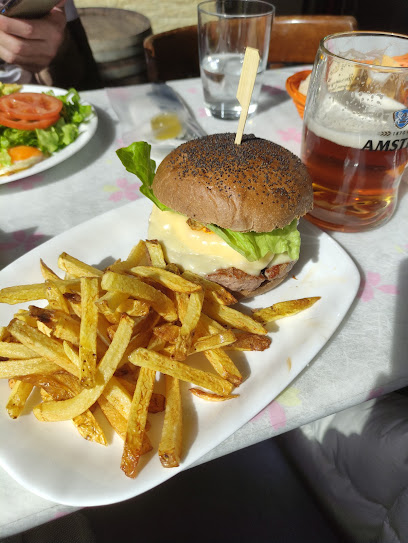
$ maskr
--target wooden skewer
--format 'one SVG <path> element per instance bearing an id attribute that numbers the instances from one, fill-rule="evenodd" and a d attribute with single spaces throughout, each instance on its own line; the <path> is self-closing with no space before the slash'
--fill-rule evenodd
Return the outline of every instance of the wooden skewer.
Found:
<path id="1" fill-rule="evenodd" d="M 247 46 L 245 53 L 243 65 L 236 96 L 241 106 L 241 111 L 235 142 L 238 146 L 241 142 L 246 121 L 253 90 L 257 73 L 260 60 L 259 50 Z"/>

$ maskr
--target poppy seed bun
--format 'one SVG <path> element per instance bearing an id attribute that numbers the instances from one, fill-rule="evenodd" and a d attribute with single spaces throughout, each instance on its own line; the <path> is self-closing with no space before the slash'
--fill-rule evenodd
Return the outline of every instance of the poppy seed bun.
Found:
<path id="1" fill-rule="evenodd" d="M 234 144 L 235 134 L 226 133 L 206 136 L 182 144 L 167 155 L 158 167 L 152 187 L 155 196 L 164 204 L 173 210 L 205 224 L 213 224 L 239 232 L 269 232 L 277 228 L 282 228 L 311 210 L 313 201 L 312 182 L 305 167 L 297 156 L 275 143 L 250 135 L 244 135 L 241 144 Z"/>

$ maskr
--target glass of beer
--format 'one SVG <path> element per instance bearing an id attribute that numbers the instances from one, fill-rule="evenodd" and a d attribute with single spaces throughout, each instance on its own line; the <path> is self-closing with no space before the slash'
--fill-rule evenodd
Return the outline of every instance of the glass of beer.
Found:
<path id="1" fill-rule="evenodd" d="M 400 181 L 408 160 L 408 36 L 378 32 L 351 32 L 330 35 L 323 39 L 319 45 L 308 91 L 304 115 L 301 157 L 311 176 L 314 187 L 314 207 L 308 217 L 312 222 L 325 229 L 352 232 L 367 230 L 380 226 L 390 219 L 396 207 Z"/>

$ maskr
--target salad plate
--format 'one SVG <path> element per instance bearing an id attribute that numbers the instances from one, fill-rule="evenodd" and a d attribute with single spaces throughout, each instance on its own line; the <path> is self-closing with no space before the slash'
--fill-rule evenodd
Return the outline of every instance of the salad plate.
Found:
<path id="1" fill-rule="evenodd" d="M 109 504 L 129 499 L 158 485 L 191 465 L 247 423 L 272 401 L 310 363 L 330 338 L 347 313 L 356 295 L 360 282 L 358 270 L 350 257 L 331 237 L 303 219 L 299 225 L 302 241 L 301 257 L 293 270 L 293 275 L 276 288 L 241 305 L 243 311 L 269 306 L 279 301 L 315 296 L 322 297 L 310 309 L 275 323 L 268 329 L 273 345 L 263 352 L 230 353 L 244 377 L 243 383 L 233 392 L 240 397 L 227 402 L 206 402 L 189 393 L 189 384 L 183 384 L 183 455 L 180 468 L 163 468 L 157 454 L 163 417 L 161 413 L 148 415 L 152 426 L 148 433 L 154 450 L 141 458 L 136 479 L 128 479 L 120 469 L 123 441 L 107 429 L 108 447 L 83 440 L 70 421 L 51 423 L 39 422 L 29 408 L 15 421 L 8 417 L 5 407 L 9 393 L 7 379 L 0 382 L 0 464 L 9 474 L 30 491 L 51 501 L 79 507 Z M 0 271 L 0 286 L 43 282 L 39 266 L 40 258 L 56 272 L 58 257 L 63 251 L 102 269 L 118 258 L 125 259 L 134 245 L 141 239 L 146 239 L 148 220 L 153 204 L 144 197 L 97 217 L 44 243 Z M 28 305 L 14 306 L 0 304 L 0 326 L 7 325 L 17 310 Z M 37 397 L 30 400 L 31 408 L 40 401 Z M 103 425 L 103 415 L 95 413 Z"/>
<path id="2" fill-rule="evenodd" d="M 97 115 L 94 108 L 92 108 L 92 113 L 88 120 L 79 125 L 79 136 L 71 143 L 47 157 L 41 161 L 26 169 L 7 175 L 0 176 L 0 184 L 8 183 L 34 175 L 49 169 L 58 164 L 68 159 L 85 146 L 95 133 L 98 122 Z M 67 94 L 68 90 L 55 87 L 51 87 L 39 85 L 28 85 L 22 85 L 21 92 L 30 92 L 41 93 L 51 91 L 57 96 Z M 80 101 L 84 105 L 90 105 L 90 104 Z"/>

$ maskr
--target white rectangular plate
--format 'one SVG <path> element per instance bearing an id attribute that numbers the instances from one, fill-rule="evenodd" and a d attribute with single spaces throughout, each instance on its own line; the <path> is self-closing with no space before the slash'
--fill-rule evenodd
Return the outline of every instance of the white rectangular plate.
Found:
<path id="1" fill-rule="evenodd" d="M 185 455 L 179 468 L 166 469 L 161 466 L 156 452 L 160 434 L 162 414 L 151 415 L 152 429 L 148 432 L 155 450 L 141 459 L 139 475 L 133 480 L 126 477 L 120 469 L 123 441 L 108 430 L 109 445 L 105 447 L 82 439 L 70 421 L 57 423 L 38 422 L 30 411 L 16 420 L 11 420 L 4 409 L 10 389 L 6 381 L 0 383 L 0 463 L 7 472 L 30 491 L 52 501 L 75 506 L 93 506 L 119 502 L 135 496 L 157 485 L 186 468 L 245 424 L 277 396 L 307 365 L 325 344 L 339 325 L 350 307 L 359 287 L 360 277 L 354 262 L 332 238 L 306 221 L 302 221 L 300 227 L 302 239 L 301 257 L 293 270 L 293 275 L 274 290 L 260 296 L 245 304 L 246 308 L 265 307 L 279 301 L 321 295 L 321 300 L 308 310 L 290 318 L 279 321 L 271 328 L 272 346 L 264 352 L 237 353 L 235 360 L 246 380 L 236 391 L 240 395 L 238 399 L 217 403 L 203 401 L 191 395 L 187 385 L 183 388 L 185 431 Z M 88 221 L 32 250 L 0 272 L 0 287 L 43 281 L 38 265 L 41 258 L 56 271 L 58 255 L 64 251 L 93 265 L 104 267 L 117 258 L 125 258 L 133 245 L 147 236 L 147 225 L 152 203 L 143 198 Z M 18 307 L 0 304 L 0 325 L 7 325 Z"/>

